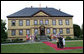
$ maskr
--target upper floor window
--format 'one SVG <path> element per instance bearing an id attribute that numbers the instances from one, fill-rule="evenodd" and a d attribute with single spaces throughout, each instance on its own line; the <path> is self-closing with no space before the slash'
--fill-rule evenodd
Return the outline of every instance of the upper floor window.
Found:
<path id="1" fill-rule="evenodd" d="M 56 28 L 53 28 L 53 34 L 56 34 Z"/>
<path id="2" fill-rule="evenodd" d="M 30 20 L 26 20 L 26 25 L 29 26 L 30 24 Z"/>
<path id="3" fill-rule="evenodd" d="M 66 22 L 66 25 L 69 25 L 69 20 L 64 21 Z"/>
<path id="4" fill-rule="evenodd" d="M 43 20 L 40 20 L 40 25 L 44 24 L 43 23 Z"/>
<path id="5" fill-rule="evenodd" d="M 48 27 L 47 32 L 48 35 L 50 33 L 50 29 Z"/>
<path id="6" fill-rule="evenodd" d="M 26 31 L 26 34 L 30 35 L 30 30 L 28 28 Z"/>
<path id="7" fill-rule="evenodd" d="M 15 26 L 15 21 L 13 20 L 11 25 L 14 26 Z"/>
<path id="8" fill-rule="evenodd" d="M 59 25 L 62 25 L 63 24 L 61 19 L 60 21 L 59 19 Z"/>
<path id="9" fill-rule="evenodd" d="M 56 20 L 52 20 L 52 24 L 55 25 L 56 25 Z"/>
<path id="10" fill-rule="evenodd" d="M 19 20 L 19 26 L 22 26 L 23 24 L 23 20 Z"/>
<path id="11" fill-rule="evenodd" d="M 19 35 L 23 35 L 23 30 L 19 30 Z"/>
<path id="12" fill-rule="evenodd" d="M 67 35 L 68 34 L 70 33 L 70 29 L 68 27 L 66 30 Z"/>
<path id="13" fill-rule="evenodd" d="M 35 29 L 34 32 L 34 34 L 38 34 L 38 29 Z"/>
<path id="14" fill-rule="evenodd" d="M 46 19 L 45 24 L 48 25 L 49 21 L 47 20 Z"/>
<path id="15" fill-rule="evenodd" d="M 11 30 L 11 34 L 12 36 L 16 35 L 16 30 Z"/>
<path id="16" fill-rule="evenodd" d="M 34 20 L 34 25 L 37 25 L 38 24 L 37 20 Z"/>
<path id="17" fill-rule="evenodd" d="M 63 29 L 61 28 L 60 30 L 59 28 L 60 34 L 63 34 Z"/>

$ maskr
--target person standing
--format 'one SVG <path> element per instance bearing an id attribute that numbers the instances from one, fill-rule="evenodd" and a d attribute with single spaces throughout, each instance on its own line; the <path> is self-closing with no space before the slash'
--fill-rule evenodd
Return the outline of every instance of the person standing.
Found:
<path id="1" fill-rule="evenodd" d="M 64 36 L 62 42 L 63 40 L 63 48 L 65 48 L 65 39 Z"/>
<path id="2" fill-rule="evenodd" d="M 59 40 L 60 39 L 56 38 L 57 44 L 57 48 L 59 48 Z"/>
<path id="3" fill-rule="evenodd" d="M 61 35 L 58 39 L 59 39 L 59 48 L 63 48 L 63 43 Z"/>

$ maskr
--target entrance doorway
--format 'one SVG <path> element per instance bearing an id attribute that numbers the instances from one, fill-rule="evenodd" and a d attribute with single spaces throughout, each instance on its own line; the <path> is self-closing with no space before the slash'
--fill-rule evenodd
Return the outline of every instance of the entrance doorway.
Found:
<path id="1" fill-rule="evenodd" d="M 40 26 L 40 36 L 46 35 L 45 34 L 45 27 L 44 26 Z"/>

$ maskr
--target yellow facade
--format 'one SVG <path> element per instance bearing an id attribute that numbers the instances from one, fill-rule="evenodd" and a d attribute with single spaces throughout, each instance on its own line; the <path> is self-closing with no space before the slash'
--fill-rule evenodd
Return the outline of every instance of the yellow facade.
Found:
<path id="1" fill-rule="evenodd" d="M 49 22 L 49 24 L 48 25 L 44 25 L 45 27 L 45 35 L 47 31 L 46 30 L 48 27 L 50 30 L 50 34 L 49 35 L 53 34 L 53 28 L 56 28 L 56 34 L 60 33 L 59 32 L 59 29 L 62 28 L 63 28 L 63 34 L 59 34 L 65 37 L 66 39 L 66 36 L 71 36 L 69 37 L 74 38 L 73 29 L 73 24 L 72 17 L 51 17 L 44 13 L 40 12 L 36 14 L 32 17 L 18 18 L 8 18 L 8 39 L 12 39 L 17 38 L 21 39 L 26 40 L 26 30 L 29 29 L 30 29 L 30 35 L 34 35 L 34 29 L 37 28 L 38 30 L 38 34 L 40 34 L 40 29 L 38 28 L 42 25 L 40 25 L 40 20 L 43 20 L 43 24 L 45 24 L 45 20 L 48 20 Z M 16 31 L 16 35 L 14 36 L 11 35 L 11 30 L 12 30 L 15 29 Z M 11 21 L 14 20 L 15 20 L 16 24 L 15 26 L 11 26 Z M 23 26 L 19 26 L 19 20 L 23 20 Z M 26 26 L 26 20 L 30 20 L 30 25 L 28 26 Z M 66 34 L 66 28 L 69 28 L 70 29 L 70 33 L 68 34 Z M 59 22 L 57 22 L 61 19 L 63 21 L 63 25 L 59 25 Z M 22 29 L 23 31 L 23 35 L 19 35 L 19 30 Z M 56 25 L 52 25 L 52 20 L 56 20 Z M 37 20 L 38 21 L 38 25 L 34 25 L 34 20 Z M 65 20 L 68 19 L 69 21 L 69 25 L 66 25 Z M 34 17 L 36 16 L 44 16 L 42 17 Z M 47 17 L 46 18 L 46 16 L 47 16 Z"/>

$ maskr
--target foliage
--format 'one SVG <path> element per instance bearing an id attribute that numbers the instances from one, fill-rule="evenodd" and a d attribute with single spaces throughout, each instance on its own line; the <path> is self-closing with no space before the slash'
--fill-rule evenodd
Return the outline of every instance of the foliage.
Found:
<path id="1" fill-rule="evenodd" d="M 50 40 L 51 41 L 52 41 L 50 35 L 46 35 Z"/>
<path id="2" fill-rule="evenodd" d="M 36 34 L 35 39 L 36 41 L 40 41 L 40 34 Z"/>
<path id="3" fill-rule="evenodd" d="M 82 25 L 82 30 L 81 28 L 82 34 L 83 36 L 83 23 Z"/>
<path id="4" fill-rule="evenodd" d="M 81 34 L 81 29 L 79 25 L 75 24 L 73 24 L 74 32 L 74 36 L 75 36 L 79 38 L 79 37 Z"/>
<path id="5" fill-rule="evenodd" d="M 71 40 L 71 37 L 67 36 L 66 39 L 67 40 Z"/>
<path id="6" fill-rule="evenodd" d="M 7 39 L 7 35 L 6 26 L 5 28 L 6 23 L 1 19 L 1 42 L 3 42 Z"/>

